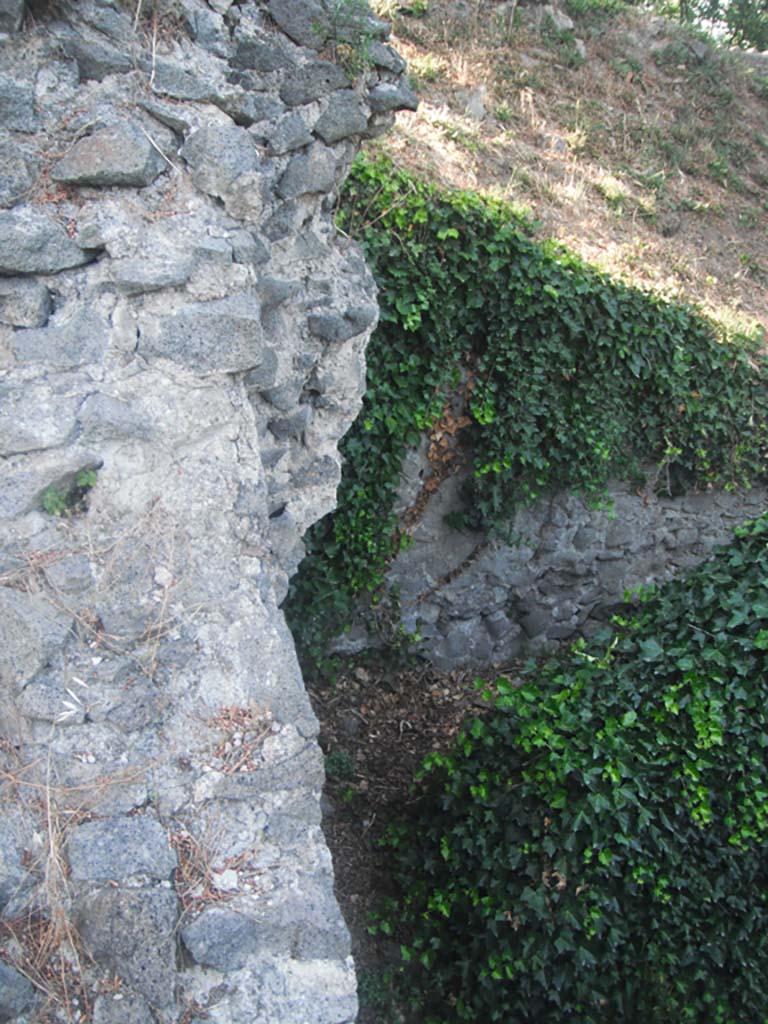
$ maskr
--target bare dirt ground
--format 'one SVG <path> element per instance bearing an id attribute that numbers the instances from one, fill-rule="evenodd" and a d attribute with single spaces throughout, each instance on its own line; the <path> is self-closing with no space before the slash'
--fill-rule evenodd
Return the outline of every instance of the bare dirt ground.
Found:
<path id="1" fill-rule="evenodd" d="M 474 675 L 468 672 L 440 673 L 425 665 L 376 665 L 353 667 L 332 683 L 311 692 L 315 709 L 322 723 L 321 742 L 326 755 L 325 832 L 333 856 L 338 897 L 352 936 L 361 1002 L 358 1024 L 399 1024 L 403 1010 L 394 997 L 389 973 L 399 961 L 396 935 L 371 934 L 372 923 L 392 891 L 385 854 L 380 845 L 389 825 L 406 813 L 414 774 L 431 751 L 449 747 L 464 721 L 487 708 L 474 685 Z"/>

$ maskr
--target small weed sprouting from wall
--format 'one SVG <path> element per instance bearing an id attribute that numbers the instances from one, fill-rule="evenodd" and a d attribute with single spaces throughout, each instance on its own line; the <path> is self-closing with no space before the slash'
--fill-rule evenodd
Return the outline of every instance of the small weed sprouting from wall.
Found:
<path id="1" fill-rule="evenodd" d="M 69 475 L 60 481 L 45 488 L 40 496 L 40 504 L 43 511 L 52 516 L 63 518 L 83 513 L 87 506 L 87 495 L 96 483 L 97 477 L 97 469 L 92 467 L 84 467 L 72 475 Z"/>

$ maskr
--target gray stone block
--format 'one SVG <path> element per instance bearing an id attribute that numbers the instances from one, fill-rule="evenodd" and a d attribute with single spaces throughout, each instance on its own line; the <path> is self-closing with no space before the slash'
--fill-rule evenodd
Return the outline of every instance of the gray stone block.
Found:
<path id="1" fill-rule="evenodd" d="M 269 0 L 268 5 L 269 14 L 273 19 L 293 41 L 303 46 L 319 49 L 327 40 L 329 32 L 329 21 L 327 12 L 317 0 Z"/>
<path id="2" fill-rule="evenodd" d="M 34 989 L 30 982 L 13 967 L 0 960 L 0 1021 L 10 1021 L 30 1007 L 34 998 Z"/>
<path id="3" fill-rule="evenodd" d="M 0 32 L 11 33 L 19 31 L 22 25 L 24 12 L 24 0 L 0 0 Z"/>
<path id="4" fill-rule="evenodd" d="M 624 521 L 614 521 L 608 527 L 606 532 L 605 543 L 608 548 L 625 547 L 632 543 L 637 533 L 637 529 L 632 523 Z"/>
<path id="5" fill-rule="evenodd" d="M 260 122 L 272 122 L 284 112 L 284 106 L 269 96 L 258 95 L 253 88 L 259 84 L 246 81 L 243 87 L 224 91 L 214 99 L 215 103 L 233 119 L 237 125 L 248 126 Z"/>
<path id="6" fill-rule="evenodd" d="M 23 278 L 0 278 L 0 323 L 18 327 L 26 327 L 35 328 L 45 326 L 51 313 L 51 299 L 49 289 L 40 282 Z"/>
<path id="7" fill-rule="evenodd" d="M 158 121 L 178 135 L 186 136 L 192 128 L 190 120 L 186 117 L 184 108 L 154 100 L 140 100 L 139 106 Z"/>
<path id="8" fill-rule="evenodd" d="M 74 910 L 75 922 L 86 945 L 96 960 L 112 969 L 153 1006 L 164 1008 L 174 1004 L 176 976 L 175 961 L 176 948 L 175 938 L 178 910 L 176 896 L 168 889 L 130 890 L 109 887 L 86 893 L 76 899 Z"/>
<path id="9" fill-rule="evenodd" d="M 407 66 L 406 62 L 392 47 L 374 39 L 368 46 L 366 51 L 368 59 L 377 67 L 383 68 L 396 74 L 400 74 L 406 70 Z"/>
<path id="10" fill-rule="evenodd" d="M 485 617 L 485 624 L 489 634 L 494 641 L 498 641 L 508 633 L 513 626 L 506 614 L 503 611 L 499 610 Z"/>
<path id="11" fill-rule="evenodd" d="M 277 440 L 301 439 L 312 420 L 313 411 L 310 406 L 304 405 L 291 415 L 287 417 L 270 420 L 267 427 Z"/>
<path id="12" fill-rule="evenodd" d="M 61 684 L 47 677 L 35 679 L 26 686 L 18 701 L 18 707 L 22 714 L 31 720 L 54 723 L 59 727 L 80 725 L 85 721 L 86 704 L 79 705 Z"/>
<path id="13" fill-rule="evenodd" d="M 146 358 L 165 358 L 198 371 L 240 372 L 258 367 L 264 359 L 260 304 L 254 295 L 236 294 L 224 299 L 188 305 L 175 314 L 165 317 L 150 316 L 142 319 L 139 352 Z"/>
<path id="14" fill-rule="evenodd" d="M 123 677 L 128 676 L 128 681 L 120 684 L 120 673 L 114 681 L 112 690 L 104 692 L 104 702 L 90 714 L 93 721 L 106 721 L 111 726 L 125 734 L 135 733 L 149 727 L 156 720 L 163 700 L 144 678 L 136 678 L 134 668 L 131 672 L 122 673 Z"/>
<path id="15" fill-rule="evenodd" d="M 280 99 L 286 104 L 291 107 L 307 104 L 331 93 L 349 86 L 349 79 L 345 71 L 339 65 L 326 61 L 317 62 L 300 66 L 290 72 L 280 88 Z"/>
<path id="16" fill-rule="evenodd" d="M 308 322 L 310 333 L 324 341 L 335 344 L 343 342 L 365 331 L 374 323 L 378 315 L 378 307 L 371 305 L 359 305 L 348 309 L 342 314 L 332 312 L 311 314 L 308 318 Z"/>
<path id="17" fill-rule="evenodd" d="M 561 641 L 572 637 L 576 632 L 577 628 L 575 624 L 561 623 L 555 623 L 546 632 L 547 639 Z"/>
<path id="18" fill-rule="evenodd" d="M 54 607 L 42 598 L 6 587 L 0 587 L 0 687 L 7 695 L 21 691 L 26 682 L 41 670 L 52 653 L 59 648 L 71 624 L 71 618 L 58 612 Z"/>
<path id="19" fill-rule="evenodd" d="M 119 125 L 102 130 L 80 139 L 65 156 L 52 168 L 51 177 L 56 181 L 71 185 L 102 187 L 119 186 L 143 187 L 150 184 L 167 165 L 146 135 L 127 125 Z"/>
<path id="20" fill-rule="evenodd" d="M 84 400 L 77 411 L 77 422 L 83 437 L 90 445 L 112 440 L 149 440 L 152 436 L 152 424 L 148 422 L 143 412 L 127 402 L 96 391 Z"/>
<path id="21" fill-rule="evenodd" d="M 190 33 L 195 42 L 204 49 L 217 56 L 225 59 L 229 57 L 233 50 L 229 32 L 222 17 L 214 11 L 196 8 L 190 11 L 186 20 Z"/>
<path id="22" fill-rule="evenodd" d="M 135 38 L 135 33 L 133 12 L 129 15 L 126 10 L 122 10 L 104 3 L 100 0 L 86 0 L 80 4 L 83 21 L 114 42 L 121 44 L 133 42 Z"/>
<path id="23" fill-rule="evenodd" d="M 448 624 L 443 641 L 434 648 L 433 661 L 441 670 L 448 671 L 458 666 L 484 665 L 490 661 L 493 648 L 491 640 L 481 618 L 477 617 L 472 619 L 455 621 Z"/>
<path id="24" fill-rule="evenodd" d="M 12 340 L 12 348 L 16 362 L 21 365 L 39 363 L 60 369 L 70 369 L 89 364 L 101 363 L 109 343 L 109 328 L 107 322 L 96 313 L 80 307 L 66 320 L 48 323 L 47 327 L 15 331 Z"/>
<path id="25" fill-rule="evenodd" d="M 299 402 L 303 385 L 302 378 L 293 378 L 272 389 L 261 391 L 261 397 L 281 411 L 287 413 L 294 409 Z"/>
<path id="26" fill-rule="evenodd" d="M 86 39 L 83 34 L 72 28 L 58 24 L 56 34 L 64 54 L 76 62 L 79 76 L 82 81 L 92 80 L 100 81 L 112 74 L 122 74 L 132 71 L 134 67 L 132 56 L 126 47 L 119 48 L 105 41 L 96 39 L 91 35 Z"/>
<path id="27" fill-rule="evenodd" d="M 19 828 L 19 816 L 6 808 L 0 822 L 0 908 L 4 917 L 11 917 L 23 911 L 23 905 L 33 879 L 23 861 L 24 851 L 31 842 L 31 835 L 24 839 Z M 2 979 L 0 975 L 0 992 L 2 992 Z"/>
<path id="28" fill-rule="evenodd" d="M 34 181 L 36 172 L 31 161 L 18 146 L 9 137 L 0 137 L 0 207 L 10 207 L 21 201 L 25 192 L 30 188 Z"/>
<path id="29" fill-rule="evenodd" d="M 158 94 L 165 95 L 178 100 L 187 100 L 199 102 L 215 102 L 219 97 L 219 91 L 209 79 L 189 71 L 175 63 L 165 59 L 157 59 L 153 66 L 147 65 L 146 70 L 153 74 L 152 83 L 153 91 Z"/>
<path id="30" fill-rule="evenodd" d="M 260 227 L 265 238 L 270 242 L 277 242 L 294 235 L 302 223 L 306 215 L 306 209 L 296 200 L 291 200 L 280 205 L 272 216 Z"/>
<path id="31" fill-rule="evenodd" d="M 232 66 L 243 69 L 256 71 L 263 74 L 284 70 L 292 64 L 291 59 L 282 45 L 278 37 L 271 37 L 268 41 L 261 37 L 248 35 L 241 26 L 237 28 L 235 36 L 235 50 L 231 62 Z"/>
<path id="32" fill-rule="evenodd" d="M 225 238 L 205 235 L 194 240 L 194 255 L 201 261 L 226 266 L 232 263 L 233 257 L 233 248 L 230 242 Z"/>
<path id="33" fill-rule="evenodd" d="M 520 624 L 525 634 L 529 638 L 534 638 L 546 633 L 552 625 L 552 619 L 551 615 L 547 609 L 542 608 L 535 608 L 527 614 L 522 617 Z"/>
<path id="34" fill-rule="evenodd" d="M 303 117 L 297 113 L 293 113 L 284 117 L 269 127 L 267 134 L 269 152 L 273 155 L 281 155 L 305 146 L 312 142 L 312 135 Z"/>
<path id="35" fill-rule="evenodd" d="M 513 625 L 509 632 L 500 639 L 494 641 L 491 661 L 495 664 L 502 664 L 511 660 L 519 656 L 523 649 L 523 636 L 522 631 L 519 626 Z"/>
<path id="36" fill-rule="evenodd" d="M 269 955 L 291 955 L 299 959 L 342 957 L 349 955 L 349 937 L 344 928 L 340 926 L 330 896 L 330 888 L 323 885 L 322 880 L 307 876 L 302 884 L 302 899 L 299 903 L 290 897 L 290 889 L 279 889 L 267 899 L 255 902 L 237 901 L 224 906 L 211 905 L 181 931 L 183 942 L 197 963 L 225 972 L 242 969 L 251 957 Z M 306 836 L 306 822 L 294 823 L 294 839 Z"/>
<path id="37" fill-rule="evenodd" d="M 79 881 L 112 881 L 123 882 L 135 875 L 147 876 L 155 880 L 167 880 L 177 865 L 177 857 L 170 847 L 167 834 L 159 822 L 147 816 L 116 817 L 88 822 L 71 830 L 66 847 L 72 878 Z"/>
<path id="38" fill-rule="evenodd" d="M 273 387 L 277 378 L 279 367 L 278 357 L 274 349 L 266 348 L 262 352 L 262 362 L 245 375 L 244 382 L 249 391 L 261 393 Z"/>
<path id="39" fill-rule="evenodd" d="M 157 291 L 167 288 L 177 288 L 183 286 L 190 277 L 194 268 L 194 260 L 190 254 L 171 249 L 149 251 L 135 257 L 111 261 L 109 267 L 112 277 L 120 291 L 129 296 Z"/>
<path id="40" fill-rule="evenodd" d="M 35 97 L 33 83 L 22 80 L 18 77 L 6 74 L 0 74 L 0 125 L 5 129 L 22 132 L 32 132 L 36 130 L 38 121 L 35 112 Z"/>
<path id="41" fill-rule="evenodd" d="M 599 535 L 597 530 L 590 526 L 581 526 L 576 532 L 573 538 L 572 543 L 576 551 L 584 552 L 599 542 Z"/>
<path id="42" fill-rule="evenodd" d="M 257 290 L 263 311 L 273 310 L 301 292 L 301 282 L 269 277 L 264 277 L 258 281 Z"/>
<path id="43" fill-rule="evenodd" d="M 146 1001 L 134 992 L 122 990 L 112 995 L 102 995 L 97 997 L 93 1007 L 93 1024 L 155 1024 L 155 1020 Z"/>
<path id="44" fill-rule="evenodd" d="M 54 218 L 52 212 L 39 208 L 24 206 L 0 212 L 0 275 L 9 276 L 36 273 L 47 274 L 82 265 L 91 261 L 94 255 L 81 249 L 69 236 L 66 230 Z"/>
<path id="45" fill-rule="evenodd" d="M 297 154 L 292 158 L 278 185 L 278 192 L 281 197 L 289 200 L 305 194 L 327 192 L 333 188 L 336 180 L 337 168 L 336 157 L 332 150 L 318 142 L 308 149 Z"/>
<path id="46" fill-rule="evenodd" d="M 330 98 L 328 107 L 315 126 L 315 131 L 326 144 L 330 145 L 352 135 L 365 133 L 368 123 L 368 114 L 359 96 L 354 90 L 346 89 L 335 93 Z"/>
<path id="47" fill-rule="evenodd" d="M 234 261 L 240 263 L 258 265 L 266 262 L 269 258 L 269 251 L 264 243 L 250 231 L 242 229 L 233 233 L 230 238 L 232 246 Z"/>
<path id="48" fill-rule="evenodd" d="M 253 139 L 244 128 L 233 126 L 206 126 L 192 134 L 180 152 L 191 169 L 192 178 L 197 186 L 207 193 L 219 198 L 224 198 L 234 183 L 243 175 L 257 170 L 261 162 Z"/>
<path id="49" fill-rule="evenodd" d="M 391 129 L 395 122 L 395 116 L 394 112 L 387 112 L 383 113 L 373 113 L 369 121 L 368 127 L 364 137 L 367 139 L 374 139 L 380 137 Z"/>
<path id="50" fill-rule="evenodd" d="M 225 973 L 242 969 L 250 958 L 259 950 L 260 941 L 258 920 L 225 906 L 214 906 L 205 909 L 193 922 L 181 928 L 181 935 L 186 947 L 196 962 L 204 966 L 212 967 Z"/>
<path id="51" fill-rule="evenodd" d="M 416 110 L 418 106 L 418 98 L 406 79 L 402 79 L 398 84 L 390 83 L 380 83 L 373 88 L 368 95 L 368 100 L 373 112 L 378 113 L 386 113 L 402 109 Z"/>

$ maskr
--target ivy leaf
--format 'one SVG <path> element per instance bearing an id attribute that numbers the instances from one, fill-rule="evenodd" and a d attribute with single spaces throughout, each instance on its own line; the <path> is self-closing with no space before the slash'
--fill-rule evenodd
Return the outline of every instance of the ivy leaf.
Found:
<path id="1" fill-rule="evenodd" d="M 657 640 L 653 638 L 649 638 L 640 642 L 639 647 L 640 656 L 644 661 L 649 662 L 657 660 L 664 655 L 664 650 L 660 645 Z"/>

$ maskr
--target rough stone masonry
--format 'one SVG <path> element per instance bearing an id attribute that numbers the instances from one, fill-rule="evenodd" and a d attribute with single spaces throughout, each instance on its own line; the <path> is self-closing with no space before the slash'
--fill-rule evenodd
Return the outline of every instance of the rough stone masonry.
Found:
<path id="1" fill-rule="evenodd" d="M 415 105 L 400 57 L 386 44 L 387 27 L 360 5 L 314 0 L 158 0 L 154 3 L 85 0 L 32 5 L 0 0 L 0 1021 L 92 1021 L 99 1024 L 340 1024 L 356 1017 L 355 979 L 346 930 L 333 896 L 331 863 L 320 829 L 319 794 L 324 777 L 317 730 L 279 604 L 302 553 L 301 535 L 333 505 L 341 465 L 336 444 L 356 415 L 364 386 L 364 347 L 378 315 L 373 281 L 358 251 L 332 231 L 333 198 L 361 139 L 385 131 L 396 109 Z"/>

